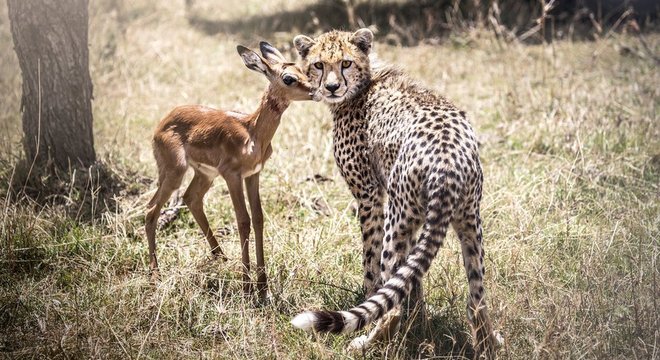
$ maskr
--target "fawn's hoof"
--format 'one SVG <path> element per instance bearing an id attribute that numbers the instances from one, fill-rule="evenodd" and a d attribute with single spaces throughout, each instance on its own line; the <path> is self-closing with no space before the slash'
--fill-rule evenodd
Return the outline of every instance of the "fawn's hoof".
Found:
<path id="1" fill-rule="evenodd" d="M 157 269 L 151 271 L 150 280 L 151 283 L 154 284 L 160 282 L 160 273 Z"/>
<path id="2" fill-rule="evenodd" d="M 218 247 L 216 250 L 212 250 L 212 257 L 214 260 L 218 260 L 222 262 L 226 262 L 228 259 L 228 258 Z"/>
<path id="3" fill-rule="evenodd" d="M 254 289 L 251 283 L 248 282 L 243 284 L 243 292 L 245 296 L 249 296 L 253 294 L 254 290 Z"/>
<path id="4" fill-rule="evenodd" d="M 488 360 L 495 359 L 497 350 L 503 346 L 504 342 L 504 338 L 499 332 L 494 330 L 484 339 L 480 343 L 475 346 L 476 353 L 475 354 L 475 359 L 486 359 Z"/>

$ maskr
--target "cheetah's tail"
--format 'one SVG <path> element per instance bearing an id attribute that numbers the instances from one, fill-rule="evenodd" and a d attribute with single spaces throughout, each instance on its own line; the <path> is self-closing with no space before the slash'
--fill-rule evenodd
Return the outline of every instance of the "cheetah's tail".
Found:
<path id="1" fill-rule="evenodd" d="M 347 311 L 307 311 L 296 316 L 291 322 L 296 327 L 306 331 L 341 333 L 349 333 L 361 329 L 366 325 L 381 318 L 397 305 L 401 304 L 415 282 L 419 283 L 429 268 L 444 240 L 452 213 L 455 195 L 448 191 L 448 186 L 441 186 L 435 194 L 429 198 L 424 226 L 419 241 L 411 250 L 407 256 L 403 265 L 399 267 L 391 278 L 372 296 L 361 304 Z"/>

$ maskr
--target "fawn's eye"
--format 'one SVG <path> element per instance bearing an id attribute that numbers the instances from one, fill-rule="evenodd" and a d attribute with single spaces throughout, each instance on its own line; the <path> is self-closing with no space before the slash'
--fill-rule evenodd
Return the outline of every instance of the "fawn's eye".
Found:
<path id="1" fill-rule="evenodd" d="M 282 80 L 284 83 L 284 84 L 288 86 L 296 82 L 297 80 L 294 76 L 286 74 L 286 75 L 283 76 Z"/>
<path id="2" fill-rule="evenodd" d="M 321 62 L 316 62 L 315 64 L 314 62 L 314 67 L 318 69 L 323 69 L 323 63 Z"/>
<path id="3" fill-rule="evenodd" d="M 351 66 L 353 62 L 348 60 L 343 60 L 341 66 L 342 64 L 342 68 L 349 68 Z"/>

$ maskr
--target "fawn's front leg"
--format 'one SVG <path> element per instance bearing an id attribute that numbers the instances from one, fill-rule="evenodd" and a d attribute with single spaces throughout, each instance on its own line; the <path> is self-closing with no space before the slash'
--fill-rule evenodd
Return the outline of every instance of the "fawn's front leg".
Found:
<path id="1" fill-rule="evenodd" d="M 267 288 L 267 278 L 265 268 L 265 264 L 263 246 L 263 215 L 260 198 L 259 189 L 259 173 L 257 173 L 245 179 L 248 199 L 252 216 L 252 222 L 255 233 L 256 264 L 257 282 L 257 288 L 260 299 L 263 300 L 266 298 Z"/>
<path id="2" fill-rule="evenodd" d="M 242 182 L 240 174 L 228 175 L 225 178 L 227 184 L 234 209 L 237 221 L 241 247 L 243 271 L 242 275 L 243 283 L 243 289 L 245 294 L 251 293 L 251 286 L 249 273 L 250 269 L 249 250 L 250 217 L 247 211 L 243 190 Z"/>

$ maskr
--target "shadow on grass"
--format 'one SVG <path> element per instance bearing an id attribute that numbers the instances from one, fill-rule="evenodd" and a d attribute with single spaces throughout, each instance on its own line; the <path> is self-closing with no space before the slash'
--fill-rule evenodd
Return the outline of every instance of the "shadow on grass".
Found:
<path id="1" fill-rule="evenodd" d="M 13 282 L 21 278 L 41 279 L 51 273 L 63 254 L 77 254 L 89 259 L 94 250 L 95 242 L 89 240 L 101 236 L 102 227 L 95 226 L 104 223 L 102 219 L 105 214 L 119 212 L 120 199 L 129 196 L 137 196 L 144 191 L 146 181 L 134 173 L 99 162 L 86 169 L 79 168 L 63 171 L 44 168 L 32 167 L 23 160 L 13 165 L 4 159 L 0 163 L 6 166 L 4 171 L 0 172 L 0 202 L 3 206 L 0 216 L 2 223 L 0 230 L 0 287 L 11 287 Z"/>
<path id="2" fill-rule="evenodd" d="M 129 196 L 137 196 L 143 192 L 150 180 L 132 171 L 116 167 L 107 162 L 97 162 L 88 168 L 77 168 L 73 167 L 67 170 L 52 169 L 47 166 L 41 167 L 32 166 L 25 161 L 21 161 L 15 165 L 14 170 L 3 183 L 7 184 L 7 188 L 1 189 L 7 203 L 33 206 L 36 213 L 40 209 L 46 207 L 55 207 L 64 209 L 67 216 L 76 223 L 89 223 L 99 218 L 106 212 L 114 213 L 119 210 L 119 198 Z"/>
<path id="3" fill-rule="evenodd" d="M 636 19 L 643 27 L 650 20 L 657 19 L 657 12 L 653 0 L 640 0 L 628 5 L 624 2 L 558 2 L 547 14 L 541 27 L 537 21 L 543 14 L 538 1 L 499 1 L 497 7 L 492 7 L 491 2 L 442 0 L 436 1 L 358 1 L 353 10 L 356 24 L 350 24 L 345 0 L 322 0 L 298 9 L 254 16 L 245 19 L 215 20 L 197 12 L 191 6 L 187 16 L 191 26 L 209 35 L 228 33 L 239 35 L 246 39 L 252 39 L 256 36 L 268 38 L 275 32 L 295 32 L 307 34 L 316 34 L 334 29 L 350 29 L 367 26 L 375 27 L 381 39 L 397 45 L 412 46 L 425 41 L 434 43 L 454 30 L 481 23 L 500 32 L 503 28 L 515 36 L 524 35 L 525 41 L 530 43 L 567 37 L 573 40 L 594 39 L 622 16 L 630 5 L 634 11 L 626 16 Z"/>
<path id="4" fill-rule="evenodd" d="M 404 312 L 398 338 L 401 342 L 400 351 L 405 358 L 424 358 L 438 356 L 456 358 L 473 358 L 474 352 L 465 315 L 452 310 L 456 307 L 442 306 L 437 309 L 427 303 L 424 308 L 426 319 L 422 317 L 416 309 L 409 312 Z"/>

